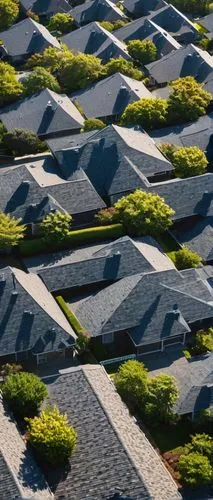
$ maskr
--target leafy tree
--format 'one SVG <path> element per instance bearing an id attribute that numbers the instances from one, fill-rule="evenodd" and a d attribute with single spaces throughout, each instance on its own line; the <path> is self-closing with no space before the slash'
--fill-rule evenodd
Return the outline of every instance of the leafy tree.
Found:
<path id="1" fill-rule="evenodd" d="M 127 42 L 127 44 L 129 55 L 138 62 L 144 65 L 145 65 L 154 61 L 157 57 L 157 49 L 153 41 L 151 40 L 132 40 Z"/>
<path id="2" fill-rule="evenodd" d="M 27 68 L 31 69 L 35 67 L 43 67 L 48 69 L 52 73 L 56 72 L 63 68 L 66 62 L 66 64 L 74 57 L 72 53 L 65 45 L 61 45 L 61 50 L 57 48 L 53 47 L 49 47 L 45 49 L 42 53 L 35 54 L 30 57 L 27 62 L 26 65 Z"/>
<path id="3" fill-rule="evenodd" d="M 169 96 L 168 101 L 168 113 L 169 121 L 173 123 L 189 121 L 194 121 L 206 113 L 206 110 L 212 98 L 211 94 L 203 89 L 201 84 L 199 84 L 193 77 L 189 76 L 184 78 L 180 78 L 171 83 L 172 91 Z"/>
<path id="4" fill-rule="evenodd" d="M 95 219 L 99 225 L 109 225 L 114 223 L 118 218 L 118 214 L 115 208 L 113 207 L 108 207 L 110 208 L 102 209 L 95 215 Z"/>
<path id="5" fill-rule="evenodd" d="M 103 22 L 99 22 L 98 24 L 105 29 L 110 32 L 112 32 L 114 29 L 114 24 L 112 22 L 108 21 L 101 21 Z"/>
<path id="6" fill-rule="evenodd" d="M 40 140 L 34 132 L 29 130 L 21 129 L 14 129 L 4 135 L 3 140 L 3 145 L 8 148 L 8 150 L 12 151 L 14 155 L 20 156 L 28 154 L 34 154 L 45 151 L 47 147 L 45 142 Z"/>
<path id="7" fill-rule="evenodd" d="M 30 10 L 26 11 L 26 16 L 32 19 L 37 22 L 39 22 L 39 17 L 36 13 L 29 9 Z"/>
<path id="8" fill-rule="evenodd" d="M 44 89 L 47 88 L 55 92 L 60 92 L 60 86 L 57 81 L 57 80 L 49 71 L 42 67 L 37 67 L 29 76 L 24 79 L 22 83 L 23 83 L 24 95 L 29 96 L 35 93 L 39 92 Z"/>
<path id="9" fill-rule="evenodd" d="M 20 240 L 24 238 L 25 226 L 26 225 L 21 225 L 21 218 L 17 219 L 16 219 L 8 214 L 6 214 L 1 211 L 0 212 L 0 249 L 2 250 L 6 250 L 18 245 L 20 241 Z"/>
<path id="10" fill-rule="evenodd" d="M 131 234 L 144 235 L 155 235 L 168 229 L 172 224 L 171 216 L 175 213 L 164 201 L 159 195 L 142 191 L 138 188 L 135 192 L 123 197 L 116 202 L 114 206 L 117 212 L 116 218 L 118 219 Z"/>
<path id="11" fill-rule="evenodd" d="M 105 65 L 104 69 L 106 73 L 106 76 L 109 76 L 118 72 L 123 74 L 136 80 L 140 80 L 143 78 L 143 74 L 139 69 L 135 68 L 132 61 L 128 61 L 121 57 L 117 59 L 110 59 L 106 65 Z"/>
<path id="12" fill-rule="evenodd" d="M 105 127 L 105 123 L 102 120 L 94 118 L 89 118 L 91 119 L 86 119 L 84 123 L 84 132 L 100 129 L 103 129 Z"/>
<path id="13" fill-rule="evenodd" d="M 54 241 L 61 240 L 65 239 L 69 232 L 72 220 L 72 216 L 65 212 L 56 211 L 53 213 L 49 213 L 48 215 L 44 217 L 40 226 L 46 240 L 49 241 L 53 240 Z"/>
<path id="14" fill-rule="evenodd" d="M 143 99 L 128 105 L 122 115 L 121 120 L 122 124 L 129 126 L 130 125 L 141 125 L 143 128 L 148 130 L 162 126 L 166 123 L 168 113 L 167 108 L 168 108 L 166 99 L 156 98 L 143 98 Z"/>
<path id="15" fill-rule="evenodd" d="M 54 465 L 63 464 L 67 462 L 75 448 L 77 436 L 77 434 L 73 427 L 69 425 L 67 415 L 61 413 L 55 405 L 53 408 L 49 407 L 45 408 L 41 413 L 39 417 L 29 418 L 25 420 L 28 422 L 29 442 L 41 456 L 45 458 L 50 464 Z"/>
<path id="16" fill-rule="evenodd" d="M 59 80 L 65 87 L 68 91 L 72 91 L 83 88 L 87 86 L 91 83 L 100 78 L 103 74 L 103 68 L 102 63 L 100 59 L 92 55 L 80 53 L 75 56 L 69 61 L 65 62 L 64 66 L 59 72 Z"/>
<path id="17" fill-rule="evenodd" d="M 9 64 L 8 63 L 0 62 L 0 106 L 5 105 L 11 103 L 15 101 L 19 98 L 22 93 L 23 88 L 21 84 L 21 83 L 18 82 L 15 69 Z M 1 15 L 0 13 L 0 17 L 1 19 Z"/>
<path id="18" fill-rule="evenodd" d="M 2 31 L 8 28 L 14 23 L 17 18 L 19 13 L 19 9 L 18 4 L 16 1 L 10 0 L 0 0 L 0 31 Z"/>
<path id="19" fill-rule="evenodd" d="M 205 331 L 206 330 L 200 330 L 196 333 L 195 344 L 195 348 L 196 353 L 200 354 L 205 353 L 208 351 L 213 351 L 213 328 L 210 328 Z"/>
<path id="20" fill-rule="evenodd" d="M 213 476 L 212 472 L 212 468 L 208 458 L 200 453 L 196 453 L 192 452 L 193 453 L 185 454 L 181 455 L 179 461 L 178 465 L 178 469 L 180 473 L 182 481 L 186 484 L 193 487 L 202 485 L 203 484 L 207 484 L 211 482 Z"/>
<path id="21" fill-rule="evenodd" d="M 175 170 L 175 176 L 184 178 L 204 174 L 208 163 L 205 153 L 196 146 L 187 147 L 179 148 L 174 152 L 173 157 L 173 163 Z"/>
<path id="22" fill-rule="evenodd" d="M 177 269 L 180 270 L 191 268 L 196 268 L 200 266 L 202 261 L 201 257 L 195 252 L 184 246 L 183 248 L 177 251 L 172 252 L 171 251 L 169 255 L 171 259 L 174 263 Z"/>
<path id="23" fill-rule="evenodd" d="M 42 402 L 47 395 L 47 390 L 45 384 L 41 381 L 39 377 L 31 373 L 25 372 L 19 372 L 21 373 L 12 374 L 7 377 L 6 381 L 2 387 L 3 398 L 4 397 L 8 403 L 12 411 L 19 417 L 31 416 L 35 415 L 38 411 Z"/>
<path id="24" fill-rule="evenodd" d="M 188 12 L 191 14 L 199 15 L 198 14 L 202 15 L 207 14 L 209 10 L 210 0 L 201 0 L 203 1 L 197 0 L 170 0 L 168 1 L 180 10 L 184 12 Z"/>
<path id="25" fill-rule="evenodd" d="M 200 434 L 197 434 L 191 437 L 191 443 L 188 444 L 184 446 L 185 453 L 198 453 L 207 456 L 210 461 L 211 464 L 213 464 L 213 439 L 210 435 L 204 433 Z"/>
<path id="26" fill-rule="evenodd" d="M 173 409 L 174 405 L 177 400 L 179 392 L 177 386 L 175 378 L 169 375 L 162 373 L 149 380 L 148 387 L 148 392 L 145 407 L 145 412 L 146 416 L 150 418 L 155 424 L 159 422 L 169 422 L 173 417 Z"/>
<path id="27" fill-rule="evenodd" d="M 113 31 L 117 30 L 121 28 L 127 24 L 128 24 L 128 20 L 127 19 L 123 20 L 119 20 L 119 19 L 115 21 L 113 21 Z"/>
<path id="28" fill-rule="evenodd" d="M 134 360 L 130 360 L 120 365 L 120 366 L 114 378 L 114 382 L 119 393 L 126 402 L 135 406 L 143 404 L 141 403 L 146 399 L 148 383 L 147 370 L 143 363 Z"/>
<path id="29" fill-rule="evenodd" d="M 63 34 L 68 33 L 74 29 L 75 27 L 74 20 L 70 14 L 68 13 L 58 13 L 54 15 L 53 15 L 50 19 L 47 27 L 50 32 L 53 31 L 58 31 L 62 33 Z"/>

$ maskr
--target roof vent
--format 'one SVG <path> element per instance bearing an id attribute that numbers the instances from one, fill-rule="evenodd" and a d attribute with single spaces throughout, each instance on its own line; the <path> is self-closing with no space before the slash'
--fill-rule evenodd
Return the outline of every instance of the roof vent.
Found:
<path id="1" fill-rule="evenodd" d="M 35 29 L 33 32 L 33 35 L 37 34 L 37 31 Z"/>
<path id="2" fill-rule="evenodd" d="M 26 35 L 28 35 L 30 33 L 26 31 L 25 34 Z"/>
<path id="3" fill-rule="evenodd" d="M 32 312 L 28 310 L 24 310 L 24 314 L 33 315 L 33 313 Z"/>
<path id="4" fill-rule="evenodd" d="M 52 107 L 52 103 L 50 99 L 47 103 L 46 107 L 50 107 L 51 108 Z"/>
<path id="5" fill-rule="evenodd" d="M 34 208 L 38 205 L 36 203 L 32 203 L 31 202 L 30 207 Z"/>
<path id="6" fill-rule="evenodd" d="M 19 295 L 18 294 L 17 290 L 13 290 L 11 294 L 11 295 L 15 296 Z"/>
<path id="7" fill-rule="evenodd" d="M 28 180 L 23 180 L 22 183 L 24 185 L 30 185 L 30 181 Z"/>

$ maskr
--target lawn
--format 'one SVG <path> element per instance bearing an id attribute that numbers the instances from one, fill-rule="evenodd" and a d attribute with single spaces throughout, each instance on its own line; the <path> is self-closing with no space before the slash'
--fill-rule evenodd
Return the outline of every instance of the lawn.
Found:
<path id="1" fill-rule="evenodd" d="M 148 428 L 157 446 L 162 453 L 172 450 L 176 448 L 185 444 L 190 441 L 190 435 L 193 432 L 191 420 L 184 419 L 178 423 L 173 425 L 160 425 L 154 428 Z"/>

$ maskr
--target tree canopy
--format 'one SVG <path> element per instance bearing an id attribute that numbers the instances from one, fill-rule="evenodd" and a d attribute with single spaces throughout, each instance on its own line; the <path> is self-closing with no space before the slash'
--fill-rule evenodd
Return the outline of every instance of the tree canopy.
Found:
<path id="1" fill-rule="evenodd" d="M 72 53 L 65 45 L 61 45 L 61 50 L 57 48 L 53 47 L 49 47 L 45 49 L 42 53 L 38 53 L 31 56 L 28 60 L 26 64 L 27 68 L 31 69 L 35 67 L 43 67 L 48 69 L 52 74 L 58 71 L 74 57 Z"/>
<path id="2" fill-rule="evenodd" d="M 47 27 L 50 32 L 53 31 L 58 31 L 62 33 L 63 34 L 68 33 L 74 29 L 75 27 L 74 19 L 72 17 L 69 13 L 58 13 L 54 15 L 50 18 L 50 19 Z"/>
<path id="3" fill-rule="evenodd" d="M 132 61 L 128 61 L 121 57 L 117 59 L 111 58 L 108 62 L 104 67 L 104 71 L 106 72 L 106 76 L 109 76 L 113 74 L 118 72 L 123 74 L 136 80 L 140 80 L 143 78 L 143 74 L 139 69 L 135 68 L 133 63 Z"/>
<path id="4" fill-rule="evenodd" d="M 60 92 L 60 86 L 58 83 L 56 78 L 46 69 L 42 67 L 36 67 L 33 72 L 22 81 L 24 94 L 27 96 L 29 96 L 35 93 L 39 92 L 44 89 L 47 88 L 55 92 Z"/>
<path id="5" fill-rule="evenodd" d="M 208 164 L 208 161 L 205 154 L 201 149 L 196 146 L 186 147 L 179 147 L 169 144 L 163 144 L 160 149 L 169 159 L 172 163 L 175 169 L 175 173 L 176 177 L 184 178 L 203 174 L 206 172 L 206 168 Z"/>
<path id="6" fill-rule="evenodd" d="M 11 409 L 18 417 L 22 417 L 31 416 L 35 415 L 39 409 L 42 402 L 47 395 L 47 389 L 44 383 L 37 376 L 32 373 L 24 372 L 20 372 L 8 376 L 2 388 L 3 397 L 5 398 L 9 405 Z"/>
<path id="7" fill-rule="evenodd" d="M 52 213 L 50 213 L 44 217 L 40 225 L 44 238 L 49 241 L 53 240 L 55 241 L 60 240 L 58 241 L 65 239 L 68 234 L 70 230 L 72 220 L 72 216 L 65 212 L 56 211 Z"/>
<path id="8" fill-rule="evenodd" d="M 134 405 L 137 403 L 141 404 L 141 402 L 145 399 L 147 392 L 148 381 L 147 370 L 142 362 L 134 360 L 130 360 L 122 364 L 121 364 L 115 376 L 114 381 L 117 389 L 119 393 L 126 402 Z"/>
<path id="9" fill-rule="evenodd" d="M 87 86 L 91 83 L 100 78 L 103 74 L 103 68 L 101 60 L 93 55 L 79 53 L 75 56 L 74 56 L 68 61 L 65 60 L 63 67 L 59 71 L 59 80 L 63 85 L 67 91 L 72 91 L 83 88 Z"/>
<path id="10" fill-rule="evenodd" d="M 3 145 L 16 156 L 22 156 L 28 154 L 34 154 L 45 151 L 48 148 L 45 142 L 40 140 L 34 132 L 29 130 L 21 129 L 14 129 L 9 132 L 5 133 L 3 137 Z"/>
<path id="11" fill-rule="evenodd" d="M 179 250 L 171 252 L 170 252 L 169 256 L 174 263 L 177 269 L 180 270 L 191 268 L 196 268 L 200 266 L 202 261 L 201 257 L 195 252 L 189 249 L 189 248 L 185 246 Z"/>
<path id="12" fill-rule="evenodd" d="M 128 126 L 131 125 L 141 125 L 144 129 L 148 130 L 156 128 L 162 126 L 166 123 L 168 114 L 168 107 L 166 99 L 156 98 L 143 98 L 143 99 L 128 105 L 122 115 L 121 119 L 121 123 Z"/>
<path id="13" fill-rule="evenodd" d="M 168 4 L 169 3 L 173 4 L 176 7 L 181 11 L 186 12 L 197 15 L 198 14 L 203 15 L 207 14 L 209 10 L 210 0 L 169 0 Z"/>
<path id="14" fill-rule="evenodd" d="M 0 0 L 0 31 L 6 30 L 8 28 L 14 23 L 17 18 L 19 13 L 19 9 L 18 2 L 11 0 Z"/>
<path id="15" fill-rule="evenodd" d="M 181 455 L 178 465 L 178 469 L 180 473 L 182 481 L 186 484 L 190 486 L 199 486 L 203 484 L 207 484 L 211 482 L 213 477 L 211 463 L 210 465 L 209 458 L 199 453 L 191 452 L 193 453 L 185 454 Z"/>
<path id="16" fill-rule="evenodd" d="M 132 41 L 128 41 L 127 46 L 129 54 L 131 57 L 141 64 L 145 65 L 150 63 L 154 61 L 156 59 L 157 55 L 157 49 L 153 41 L 151 40 L 130 40 Z"/>
<path id="17" fill-rule="evenodd" d="M 19 245 L 20 241 L 20 240 L 24 238 L 24 234 L 26 227 L 25 225 L 21 224 L 21 218 L 17 219 L 16 219 L 9 214 L 5 214 L 4 212 L 0 211 L 0 249 L 2 250 L 6 250 L 11 248 L 12 247 Z"/>
<path id="18" fill-rule="evenodd" d="M 171 123 L 193 121 L 197 120 L 200 116 L 204 115 L 208 106 L 212 99 L 211 94 L 203 89 L 201 84 L 199 84 L 191 75 L 186 77 L 177 79 L 171 83 L 172 90 L 169 96 L 168 101 L 168 118 Z"/>
<path id="19" fill-rule="evenodd" d="M 9 64 L 4 62 L 0 62 L 0 106 L 4 105 L 9 104 L 15 101 L 21 96 L 23 89 L 22 85 L 18 82 L 15 69 Z"/>
<path id="20" fill-rule="evenodd" d="M 115 21 L 105 21 L 99 22 L 100 26 L 101 26 L 105 29 L 110 32 L 114 31 L 126 25 L 127 24 L 127 20 L 117 20 Z"/>
<path id="21" fill-rule="evenodd" d="M 105 127 L 105 123 L 102 120 L 94 118 L 89 118 L 91 119 L 86 119 L 84 123 L 84 132 L 86 132 L 99 129 L 103 129 Z"/>
<path id="22" fill-rule="evenodd" d="M 169 375 L 162 373 L 154 377 L 149 380 L 148 389 L 148 393 L 145 408 L 145 412 L 147 417 L 152 420 L 155 424 L 159 422 L 169 422 L 173 417 L 173 407 L 177 400 L 179 393 L 176 382 L 175 378 Z"/>

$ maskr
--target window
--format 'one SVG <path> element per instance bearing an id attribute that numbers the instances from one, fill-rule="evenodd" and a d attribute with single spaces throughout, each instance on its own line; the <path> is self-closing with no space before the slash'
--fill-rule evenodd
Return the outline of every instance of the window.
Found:
<path id="1" fill-rule="evenodd" d="M 110 334 L 106 334 L 102 336 L 102 343 L 104 344 L 108 344 L 113 343 L 114 339 L 114 334 L 112 333 L 108 333 Z"/>

